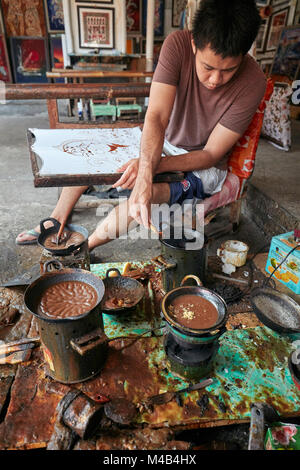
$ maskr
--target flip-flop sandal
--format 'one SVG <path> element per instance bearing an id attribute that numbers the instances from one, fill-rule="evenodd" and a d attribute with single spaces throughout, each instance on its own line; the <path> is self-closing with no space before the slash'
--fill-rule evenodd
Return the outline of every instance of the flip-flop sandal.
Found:
<path id="1" fill-rule="evenodd" d="M 17 238 L 15 242 L 18 245 L 33 245 L 37 244 L 37 240 L 40 234 L 40 233 L 36 231 L 33 229 L 29 230 L 28 230 L 23 234 L 36 237 L 35 239 L 22 241 L 17 241 Z"/>

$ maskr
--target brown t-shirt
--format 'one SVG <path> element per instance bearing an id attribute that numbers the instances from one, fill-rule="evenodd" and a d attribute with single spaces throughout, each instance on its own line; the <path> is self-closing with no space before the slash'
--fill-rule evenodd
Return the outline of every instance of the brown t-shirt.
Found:
<path id="1" fill-rule="evenodd" d="M 250 123 L 264 95 L 266 84 L 265 76 L 253 58 L 249 55 L 245 56 L 239 69 L 229 82 L 213 91 L 208 89 L 199 81 L 196 70 L 195 59 L 191 44 L 191 33 L 187 30 L 172 32 L 165 40 L 160 55 L 158 64 L 153 77 L 153 81 L 176 86 L 176 97 L 165 136 L 171 144 L 189 151 L 203 149 L 212 131 L 218 123 L 229 129 L 242 135 Z M 226 169 L 226 157 L 216 167 Z"/>

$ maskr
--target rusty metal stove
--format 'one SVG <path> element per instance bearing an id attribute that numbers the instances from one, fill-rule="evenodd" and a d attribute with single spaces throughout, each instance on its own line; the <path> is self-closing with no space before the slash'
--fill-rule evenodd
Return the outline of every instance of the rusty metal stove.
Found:
<path id="1" fill-rule="evenodd" d="M 43 272 L 43 268 L 45 263 L 51 260 L 59 261 L 65 268 L 77 268 L 86 270 L 90 271 L 90 257 L 88 247 L 88 241 L 86 240 L 77 250 L 68 255 L 62 256 L 54 255 L 46 249 L 44 248 L 41 255 L 40 260 L 40 268 L 42 274 Z"/>

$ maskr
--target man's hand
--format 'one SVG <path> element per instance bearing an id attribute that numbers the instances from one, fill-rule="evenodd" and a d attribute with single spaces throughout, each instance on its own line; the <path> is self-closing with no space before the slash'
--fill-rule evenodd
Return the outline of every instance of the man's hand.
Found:
<path id="1" fill-rule="evenodd" d="M 152 190 L 152 182 L 137 181 L 131 194 L 129 200 L 129 215 L 139 223 L 143 225 L 147 228 L 149 228 L 151 223 L 151 212 Z"/>
<path id="2" fill-rule="evenodd" d="M 139 159 L 131 159 L 131 160 L 118 169 L 117 172 L 123 173 L 123 174 L 119 180 L 112 186 L 113 188 L 122 187 L 122 189 L 131 189 L 134 187 L 136 180 L 138 172 L 139 164 Z"/>

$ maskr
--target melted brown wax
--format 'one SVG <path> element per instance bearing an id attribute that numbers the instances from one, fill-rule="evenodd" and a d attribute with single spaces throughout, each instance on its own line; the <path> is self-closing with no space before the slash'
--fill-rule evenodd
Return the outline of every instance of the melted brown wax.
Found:
<path id="1" fill-rule="evenodd" d="M 46 316 L 58 318 L 67 318 L 81 315 L 93 309 L 98 304 L 98 296 L 96 290 L 88 284 L 78 281 L 63 281 L 47 288 L 42 295 L 38 304 L 38 313 Z"/>
<path id="2" fill-rule="evenodd" d="M 178 297 L 172 301 L 172 303 L 168 308 L 170 316 L 176 320 L 180 325 L 194 329 L 206 329 L 215 325 L 218 320 L 218 310 L 213 304 L 213 303 L 202 297 L 195 295 L 187 294 Z"/>
<path id="3" fill-rule="evenodd" d="M 77 232 L 70 232 L 72 233 L 67 232 L 67 237 L 64 241 L 63 236 L 62 238 L 57 245 L 56 240 L 57 234 L 51 234 L 46 237 L 43 244 L 45 248 L 52 249 L 60 250 L 65 249 L 72 245 L 76 246 L 81 244 L 85 239 L 85 238 L 81 233 Z"/>

